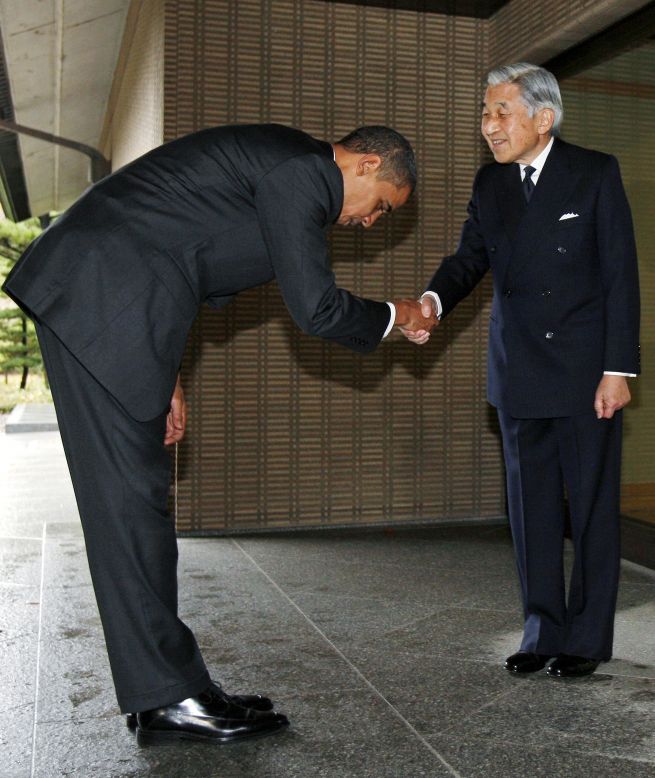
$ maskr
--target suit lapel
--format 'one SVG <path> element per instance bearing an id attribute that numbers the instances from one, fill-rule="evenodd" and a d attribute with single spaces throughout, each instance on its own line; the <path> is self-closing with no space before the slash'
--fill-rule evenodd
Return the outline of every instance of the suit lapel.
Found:
<path id="1" fill-rule="evenodd" d="M 507 270 L 508 278 L 514 279 L 531 260 L 530 246 L 539 243 L 557 223 L 565 205 L 578 181 L 579 175 L 572 170 L 565 142 L 556 139 L 541 172 L 530 202 L 527 206 L 513 237 L 513 257 Z"/>
<path id="2" fill-rule="evenodd" d="M 494 183 L 496 191 L 497 202 L 504 226 L 510 242 L 512 242 L 527 210 L 527 207 L 521 185 L 520 169 L 517 163 L 511 164 L 498 166 L 498 173 Z"/>

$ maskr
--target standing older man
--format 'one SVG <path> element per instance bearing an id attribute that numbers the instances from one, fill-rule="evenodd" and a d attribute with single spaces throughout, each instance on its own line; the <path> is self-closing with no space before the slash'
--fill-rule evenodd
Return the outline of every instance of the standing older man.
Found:
<path id="1" fill-rule="evenodd" d="M 615 157 L 567 144 L 558 137 L 563 113 L 558 83 L 549 71 L 523 62 L 489 72 L 482 116 L 482 132 L 496 160 L 478 171 L 458 250 L 441 264 L 422 299 L 444 317 L 466 296 L 491 267 L 494 287 L 488 349 L 488 399 L 498 409 L 506 466 L 508 505 L 525 613 L 524 633 L 519 652 L 508 658 L 504 666 L 512 673 L 532 673 L 547 666 L 549 676 L 586 676 L 611 657 L 619 568 L 619 504 L 622 408 L 631 400 L 626 378 L 639 372 L 639 296 L 636 252 L 630 211 Z M 563 550 L 565 493 L 568 498 L 575 555 L 568 600 L 565 596 Z M 406 334 L 416 343 L 425 343 L 429 333 Z"/>
<path id="2" fill-rule="evenodd" d="M 201 302 L 220 308 L 242 290 L 276 279 L 292 317 L 303 330 L 364 353 L 373 350 L 394 323 L 416 329 L 434 324 L 434 317 L 424 318 L 416 301 L 375 302 L 337 288 L 329 261 L 325 230 L 333 223 L 370 227 L 379 216 L 403 205 L 415 186 L 415 157 L 407 140 L 386 127 L 362 127 L 332 146 L 295 129 L 274 125 L 210 128 L 159 147 L 95 185 L 29 247 L 3 288 L 35 318 L 84 531 L 87 551 L 119 704 L 143 742 L 183 738 L 220 742 L 276 732 L 289 722 L 261 695 L 233 697 L 212 683 L 193 635 L 177 615 L 176 544 L 174 523 L 166 510 L 170 463 L 164 445 L 182 438 L 186 411 L 177 373 L 189 329 Z"/>

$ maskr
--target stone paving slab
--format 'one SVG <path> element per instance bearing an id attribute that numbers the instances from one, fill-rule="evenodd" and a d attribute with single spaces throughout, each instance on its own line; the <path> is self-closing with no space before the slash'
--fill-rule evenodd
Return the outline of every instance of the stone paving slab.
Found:
<path id="1" fill-rule="evenodd" d="M 58 432 L 0 435 L 0 477 L 4 486 L 0 508 L 0 657 L 4 705 L 0 707 L 0 778 L 24 778 L 151 776 L 158 778 L 493 778 L 655 778 L 655 576 L 633 565 L 624 568 L 616 625 L 616 658 L 592 677 L 576 682 L 554 680 L 541 673 L 521 680 L 510 676 L 500 667 L 504 656 L 515 648 L 521 627 L 512 550 L 506 530 L 475 527 L 384 533 L 194 539 L 180 540 L 180 614 L 195 632 L 211 672 L 232 692 L 268 692 L 292 721 L 291 729 L 275 737 L 216 748 L 195 744 L 139 748 L 116 705 L 77 514 Z"/>

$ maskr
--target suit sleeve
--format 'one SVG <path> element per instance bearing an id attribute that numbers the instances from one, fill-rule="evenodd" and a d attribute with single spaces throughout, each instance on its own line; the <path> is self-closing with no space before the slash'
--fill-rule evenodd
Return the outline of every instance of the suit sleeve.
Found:
<path id="1" fill-rule="evenodd" d="M 472 291 L 489 269 L 490 265 L 479 221 L 479 172 L 474 182 L 473 193 L 467 209 L 468 217 L 463 227 L 458 247 L 455 254 L 445 257 L 425 290 L 436 293 L 441 301 L 444 317 L 463 299 Z"/>
<path id="2" fill-rule="evenodd" d="M 322 161 L 310 154 L 289 160 L 277 166 L 258 182 L 255 197 L 257 214 L 274 272 L 285 303 L 294 321 L 304 332 L 337 342 L 356 351 L 369 352 L 377 347 L 390 321 L 390 307 L 385 303 L 358 297 L 337 286 L 331 269 L 326 232 L 328 226 L 331 195 Z"/>
<path id="3" fill-rule="evenodd" d="M 631 212 L 622 182 L 618 163 L 615 157 L 610 156 L 604 166 L 598 199 L 596 224 L 601 280 L 605 301 L 605 357 L 604 370 L 609 371 L 636 374 L 640 372 L 639 343 L 640 304 L 637 256 Z"/>

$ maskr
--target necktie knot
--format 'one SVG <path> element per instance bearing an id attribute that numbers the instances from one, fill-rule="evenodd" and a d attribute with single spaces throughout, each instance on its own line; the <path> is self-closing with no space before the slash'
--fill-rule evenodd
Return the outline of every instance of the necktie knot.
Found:
<path id="1" fill-rule="evenodd" d="M 529 202 L 534 190 L 535 186 L 534 182 L 532 180 L 532 176 L 536 169 L 528 164 L 524 169 L 523 188 L 524 195 L 526 202 Z"/>

